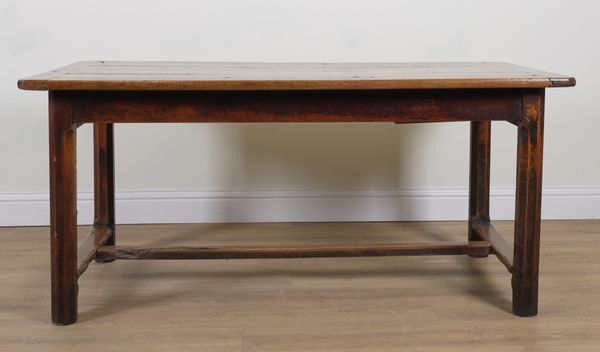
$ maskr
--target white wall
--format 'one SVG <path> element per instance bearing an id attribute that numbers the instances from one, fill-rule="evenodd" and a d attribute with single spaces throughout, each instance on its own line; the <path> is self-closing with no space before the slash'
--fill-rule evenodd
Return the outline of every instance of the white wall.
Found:
<path id="1" fill-rule="evenodd" d="M 377 1 L 319 0 L 319 1 L 54 1 L 2 0 L 0 3 L 0 225 L 46 222 L 45 194 L 47 192 L 47 94 L 41 92 L 17 91 L 16 79 L 80 60 L 326 61 L 327 62 L 356 62 L 361 61 L 505 61 L 576 76 L 577 88 L 547 90 L 544 188 L 561 196 L 546 217 L 598 217 L 600 215 L 600 104 L 595 93 L 600 81 L 599 3 L 591 1 Z M 318 197 L 334 194 L 356 196 L 358 192 L 394 192 L 416 188 L 419 195 L 433 194 L 432 201 L 449 188 L 458 190 L 457 204 L 442 209 L 427 218 L 457 218 L 446 211 L 465 207 L 464 191 L 468 175 L 468 126 L 466 124 L 409 125 L 333 124 L 248 125 L 117 125 L 117 189 L 130 201 L 157 191 L 195 190 L 199 200 L 206 201 L 213 190 L 230 200 L 221 212 L 236 211 L 234 197 L 279 197 L 279 192 L 307 192 Z M 514 185 L 515 127 L 496 122 L 493 128 L 493 186 L 503 192 Z M 79 129 L 79 186 L 84 193 L 92 190 L 91 128 L 88 125 Z M 224 215 L 208 218 L 188 213 L 188 222 L 217 220 L 313 220 L 310 214 L 300 218 Z M 121 204 L 120 220 L 147 221 Z M 345 202 L 326 204 L 315 200 L 325 211 Z M 500 217 L 510 217 L 509 208 L 496 208 Z M 389 219 L 376 211 L 364 218 Z M 359 201 L 366 202 L 379 198 L 370 193 Z M 570 207 L 560 206 L 570 200 L 577 204 Z M 159 193 L 168 198 L 182 193 Z M 26 213 L 36 208 L 37 216 Z"/>

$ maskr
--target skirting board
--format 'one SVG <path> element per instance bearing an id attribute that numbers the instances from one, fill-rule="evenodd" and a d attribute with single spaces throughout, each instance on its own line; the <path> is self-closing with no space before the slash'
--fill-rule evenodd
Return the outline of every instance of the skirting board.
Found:
<path id="1" fill-rule="evenodd" d="M 468 193 L 466 189 L 408 189 L 404 190 L 346 191 L 280 191 L 274 190 L 256 191 L 123 191 L 116 194 L 117 224 L 151 223 L 271 222 L 416 221 L 467 220 L 467 199 Z M 600 218 L 600 188 L 544 188 L 542 206 L 544 219 L 591 219 Z M 0 226 L 25 226 L 48 225 L 49 217 L 49 202 L 47 193 L 0 193 Z M 491 214 L 493 219 L 502 220 L 512 219 L 514 215 L 514 189 L 492 189 L 491 194 Z M 80 224 L 90 224 L 93 219 L 93 193 L 79 193 L 78 216 Z"/>

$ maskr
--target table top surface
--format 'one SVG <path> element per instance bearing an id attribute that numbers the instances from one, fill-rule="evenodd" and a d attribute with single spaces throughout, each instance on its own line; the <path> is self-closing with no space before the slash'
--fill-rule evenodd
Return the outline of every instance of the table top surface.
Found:
<path id="1" fill-rule="evenodd" d="M 122 61 L 83 61 L 48 72 L 20 80 L 18 84 L 19 88 L 29 90 L 333 90 L 408 89 L 521 88 L 567 87 L 575 85 L 575 78 L 501 62 L 408 63 L 250 63 L 218 62 L 166 62 Z"/>

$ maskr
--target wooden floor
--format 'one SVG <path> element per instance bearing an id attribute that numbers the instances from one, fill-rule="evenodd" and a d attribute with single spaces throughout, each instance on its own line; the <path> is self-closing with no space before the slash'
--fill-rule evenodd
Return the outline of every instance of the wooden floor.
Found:
<path id="1" fill-rule="evenodd" d="M 542 241 L 540 314 L 534 318 L 518 318 L 511 314 L 510 275 L 496 258 L 477 259 L 461 256 L 207 261 L 119 261 L 107 264 L 93 264 L 80 280 L 79 301 L 79 322 L 73 326 L 57 327 L 50 324 L 48 228 L 0 228 L 1 249 L 0 262 L 0 351 L 387 351 L 600 351 L 600 221 L 545 221 L 542 227 Z M 464 240 L 466 236 L 466 223 L 429 223 L 262 224 L 142 225 L 118 227 L 118 243 L 125 245 L 211 245 L 228 244 L 255 245 L 364 244 Z M 498 222 L 497 227 L 505 234 L 511 234 L 511 222 Z M 81 236 L 90 231 L 82 227 Z"/>

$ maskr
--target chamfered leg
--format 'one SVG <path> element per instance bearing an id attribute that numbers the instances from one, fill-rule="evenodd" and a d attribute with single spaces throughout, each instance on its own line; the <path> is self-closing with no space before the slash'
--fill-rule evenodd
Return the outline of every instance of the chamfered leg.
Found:
<path id="1" fill-rule="evenodd" d="M 489 221 L 489 199 L 490 177 L 490 161 L 491 121 L 471 121 L 470 160 L 469 187 L 469 208 L 468 231 L 468 241 L 475 241 L 481 240 L 480 236 L 474 231 L 472 226 L 474 221 Z"/>
<path id="2" fill-rule="evenodd" d="M 518 126 L 517 176 L 516 181 L 516 199 L 514 245 L 514 263 L 512 271 L 513 305 L 513 313 L 519 316 L 533 316 L 537 314 L 538 304 L 538 286 L 542 185 L 543 126 L 544 114 L 544 89 L 525 91 L 523 101 L 523 120 Z"/>
<path id="3" fill-rule="evenodd" d="M 74 323 L 77 319 L 77 295 L 78 291 L 77 278 L 77 220 L 76 149 L 76 125 L 73 121 L 71 103 L 65 93 L 49 91 L 49 134 L 50 206 L 51 256 L 51 298 L 52 322 L 57 325 L 66 325 Z"/>
<path id="4" fill-rule="evenodd" d="M 112 123 L 94 123 L 93 127 L 94 147 L 94 226 L 99 225 L 108 226 L 111 230 L 111 237 L 107 240 L 106 245 L 115 245 L 115 199 L 114 176 L 114 136 Z"/>

